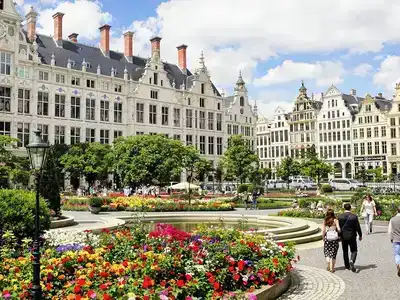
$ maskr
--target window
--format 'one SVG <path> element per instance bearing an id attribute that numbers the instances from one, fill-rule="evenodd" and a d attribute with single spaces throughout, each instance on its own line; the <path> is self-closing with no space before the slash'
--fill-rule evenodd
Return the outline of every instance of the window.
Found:
<path id="1" fill-rule="evenodd" d="M 100 132 L 100 143 L 103 144 L 109 144 L 109 132 L 110 132 L 109 130 L 101 129 Z"/>
<path id="2" fill-rule="evenodd" d="M 217 105 L 217 110 L 221 110 L 221 103 L 218 102 Z"/>
<path id="3" fill-rule="evenodd" d="M 361 148 L 361 153 L 359 154 L 364 155 L 365 155 L 365 144 L 363 143 L 360 144 Z"/>
<path id="4" fill-rule="evenodd" d="M 65 84 L 65 75 L 61 74 L 56 74 L 56 82 L 58 83 Z"/>
<path id="5" fill-rule="evenodd" d="M 118 84 L 115 84 L 114 87 L 114 91 L 120 93 L 122 93 L 122 85 Z"/>
<path id="6" fill-rule="evenodd" d="M 180 109 L 176 108 L 174 108 L 174 126 L 176 127 L 180 127 Z"/>
<path id="7" fill-rule="evenodd" d="M 11 54 L 3 52 L 0 52 L 0 74 L 6 75 L 10 75 L 11 73 Z"/>
<path id="8" fill-rule="evenodd" d="M 38 92 L 37 113 L 39 115 L 48 116 L 48 115 L 49 96 L 47 92 Z"/>
<path id="9" fill-rule="evenodd" d="M 109 122 L 109 101 L 103 100 L 101 100 L 100 103 L 100 121 L 107 122 Z"/>
<path id="10" fill-rule="evenodd" d="M 71 97 L 71 118 L 78 119 L 80 119 L 80 97 Z"/>
<path id="11" fill-rule="evenodd" d="M 70 130 L 70 143 L 71 145 L 80 143 L 80 137 L 81 133 L 80 132 L 80 128 L 78 127 L 71 127 Z"/>
<path id="12" fill-rule="evenodd" d="M 366 105 L 365 110 L 367 112 L 371 112 L 371 105 Z"/>
<path id="13" fill-rule="evenodd" d="M 217 137 L 217 155 L 222 155 L 223 151 L 223 146 L 222 137 Z"/>
<path id="14" fill-rule="evenodd" d="M 114 102 L 114 122 L 117 123 L 122 123 L 122 103 L 120 102 Z"/>
<path id="15" fill-rule="evenodd" d="M 355 145 L 354 143 L 354 155 L 357 156 L 359 155 L 358 148 L 359 150 L 357 142 Z"/>
<path id="16" fill-rule="evenodd" d="M 239 129 L 238 125 L 233 125 L 233 135 L 237 135 L 239 131 Z"/>
<path id="17" fill-rule="evenodd" d="M 204 94 L 205 92 L 205 85 L 203 82 L 201 85 L 201 94 Z"/>
<path id="18" fill-rule="evenodd" d="M 200 116 L 199 127 L 201 129 L 205 129 L 206 116 L 206 112 L 202 111 L 199 111 L 199 118 Z"/>
<path id="19" fill-rule="evenodd" d="M 380 147 L 378 146 L 380 146 L 379 142 L 375 142 L 375 155 L 379 155 L 380 153 Z"/>
<path id="20" fill-rule="evenodd" d="M 227 126 L 227 132 L 228 134 L 232 134 L 232 126 L 233 125 L 229 124 Z"/>
<path id="21" fill-rule="evenodd" d="M 96 138 L 96 136 L 95 129 L 87 128 L 86 129 L 86 142 L 89 143 L 94 143 Z"/>
<path id="22" fill-rule="evenodd" d="M 396 138 L 396 128 L 391 128 L 390 130 L 391 134 L 391 138 Z"/>
<path id="23" fill-rule="evenodd" d="M 155 91 L 151 90 L 150 93 L 150 98 L 153 99 L 158 99 L 158 91 Z"/>
<path id="24" fill-rule="evenodd" d="M 118 138 L 123 136 L 123 132 L 121 131 L 114 131 L 114 140 Z"/>
<path id="25" fill-rule="evenodd" d="M 29 114 L 30 110 L 30 90 L 19 89 L 18 92 L 18 113 L 24 113 Z"/>
<path id="26" fill-rule="evenodd" d="M 194 122 L 194 126 L 197 130 L 198 126 L 198 111 L 196 110 L 193 112 L 195 113 Z"/>
<path id="27" fill-rule="evenodd" d="M 362 127 L 359 132 L 361 134 L 359 135 L 362 140 L 364 137 L 364 130 Z"/>
<path id="28" fill-rule="evenodd" d="M 107 82 L 102 82 L 102 89 L 106 91 L 110 90 L 109 89 L 109 83 Z"/>
<path id="29" fill-rule="evenodd" d="M 213 136 L 209 136 L 208 139 L 208 154 L 210 155 L 214 155 L 214 138 Z"/>
<path id="30" fill-rule="evenodd" d="M 205 98 L 200 98 L 200 102 L 199 100 L 200 104 L 200 107 L 204 108 L 205 106 Z"/>
<path id="31" fill-rule="evenodd" d="M 17 137 L 19 141 L 18 142 L 18 147 L 25 147 L 29 144 L 30 136 L 30 124 L 28 123 L 17 123 Z"/>
<path id="32" fill-rule="evenodd" d="M 378 123 L 379 121 L 379 116 L 377 116 L 379 115 L 375 116 L 375 122 Z"/>
<path id="33" fill-rule="evenodd" d="M 374 127 L 374 137 L 379 137 L 379 127 Z"/>
<path id="34" fill-rule="evenodd" d="M 206 137 L 205 136 L 201 136 L 199 137 L 200 139 L 200 154 L 204 155 L 206 150 L 205 151 L 206 145 L 206 140 L 205 142 Z"/>
<path id="35" fill-rule="evenodd" d="M 168 107 L 162 107 L 162 125 L 168 126 L 168 117 L 169 111 Z"/>
<path id="36" fill-rule="evenodd" d="M 156 105 L 149 105 L 149 123 L 152 124 L 157 124 L 157 109 Z"/>
<path id="37" fill-rule="evenodd" d="M 49 129 L 48 131 L 49 126 L 48 125 L 38 124 L 37 127 L 38 130 L 41 131 L 41 138 L 42 138 L 44 142 L 48 142 L 49 134 Z"/>
<path id="38" fill-rule="evenodd" d="M 187 104 L 190 105 L 191 105 L 191 99 L 189 98 L 187 98 Z"/>
<path id="39" fill-rule="evenodd" d="M 353 139 L 358 139 L 358 133 L 357 129 L 353 129 Z"/>
<path id="40" fill-rule="evenodd" d="M 181 135 L 177 134 L 174 134 L 173 137 L 174 140 L 181 140 Z"/>
<path id="41" fill-rule="evenodd" d="M 0 135 L 4 135 L 11 136 L 11 122 L 8 122 L 0 121 Z"/>
<path id="42" fill-rule="evenodd" d="M 186 127 L 188 128 L 192 128 L 193 118 L 193 111 L 190 109 L 186 109 Z"/>
<path id="43" fill-rule="evenodd" d="M 44 81 L 48 81 L 49 79 L 49 73 L 44 71 L 39 71 L 39 80 Z"/>
<path id="44" fill-rule="evenodd" d="M 136 106 L 136 122 L 139 123 L 144 123 L 144 104 L 142 103 L 137 103 Z"/>
<path id="45" fill-rule="evenodd" d="M 65 126 L 57 126 L 56 124 L 55 129 L 55 144 L 65 144 Z"/>
<path id="46" fill-rule="evenodd" d="M 76 86 L 80 86 L 80 78 L 75 76 L 72 76 L 71 79 L 71 85 Z"/>
<path id="47" fill-rule="evenodd" d="M 395 118 L 391 118 L 390 120 L 390 124 L 391 126 L 395 126 L 396 125 L 396 121 Z"/>
<path id="48" fill-rule="evenodd" d="M 61 95 L 57 94 L 55 96 L 55 117 L 65 117 L 65 95 Z"/>
<path id="49" fill-rule="evenodd" d="M 338 145 L 338 149 L 336 150 L 338 150 L 337 155 L 337 157 L 341 157 L 342 152 L 341 147 L 341 145 Z"/>
<path id="50" fill-rule="evenodd" d="M 86 84 L 87 88 L 95 88 L 95 80 L 87 79 L 87 86 Z"/>
<path id="51" fill-rule="evenodd" d="M 372 142 L 368 142 L 367 145 L 367 150 L 368 152 L 367 153 L 368 155 L 372 155 Z"/>
<path id="52" fill-rule="evenodd" d="M 208 112 L 208 130 L 214 130 L 214 113 L 212 112 Z"/>
<path id="53" fill-rule="evenodd" d="M 386 127 L 382 126 L 381 129 L 381 137 L 386 137 Z"/>
<path id="54" fill-rule="evenodd" d="M 347 156 L 350 157 L 351 157 L 351 146 L 349 145 L 347 145 Z"/>
<path id="55" fill-rule="evenodd" d="M 95 120 L 95 104 L 96 100 L 94 99 L 87 98 L 86 101 L 86 120 Z"/>
<path id="56" fill-rule="evenodd" d="M 380 142 L 382 143 L 382 154 L 387 154 L 387 142 L 385 141 Z"/>
<path id="57" fill-rule="evenodd" d="M 397 155 L 397 150 L 396 143 L 391 143 L 391 155 L 393 156 Z"/>
<path id="58" fill-rule="evenodd" d="M 371 138 L 372 136 L 371 130 L 372 132 L 371 128 L 367 128 L 367 138 Z"/>
<path id="59" fill-rule="evenodd" d="M 240 106 L 244 107 L 244 97 L 242 97 L 244 96 L 240 97 Z"/>
<path id="60" fill-rule="evenodd" d="M 187 145 L 190 146 L 188 145 L 193 145 L 193 136 L 191 135 L 186 135 L 186 145 Z"/>
<path id="61" fill-rule="evenodd" d="M 25 66 L 21 66 L 19 67 L 18 68 L 18 77 L 28 79 L 30 78 L 30 68 Z"/>
<path id="62" fill-rule="evenodd" d="M 216 114 L 217 118 L 217 131 L 222 131 L 222 114 L 220 113 L 218 113 Z"/>

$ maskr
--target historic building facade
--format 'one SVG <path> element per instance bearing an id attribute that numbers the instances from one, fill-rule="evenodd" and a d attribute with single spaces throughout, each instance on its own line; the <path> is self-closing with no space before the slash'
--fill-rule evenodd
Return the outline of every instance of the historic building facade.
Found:
<path id="1" fill-rule="evenodd" d="M 387 141 L 388 165 L 389 170 L 387 171 L 391 174 L 400 174 L 400 83 L 397 83 L 395 89 L 395 95 L 392 104 L 391 108 L 388 112 L 387 116 L 388 122 L 387 127 L 388 131 L 387 133 L 388 137 Z"/>
<path id="2" fill-rule="evenodd" d="M 134 32 L 124 33 L 124 53 L 110 50 L 110 25 L 105 25 L 100 28 L 100 47 L 93 47 L 78 42 L 78 33 L 72 33 L 64 40 L 62 12 L 54 14 L 54 36 L 50 37 L 36 32 L 37 12 L 32 8 L 26 16 L 26 29 L 21 26 L 22 19 L 16 10 L 12 0 L 0 1 L 0 133 L 18 138 L 21 152 L 31 139 L 33 130 L 41 129 L 43 138 L 51 144 L 60 143 L 73 144 L 83 142 L 98 142 L 106 144 L 121 136 L 161 133 L 190 145 L 194 145 L 204 157 L 215 163 L 223 153 L 229 136 L 236 133 L 243 133 L 254 146 L 257 110 L 250 105 L 244 80 L 240 74 L 233 97 L 223 97 L 216 88 L 210 78 L 203 54 L 201 54 L 198 67 L 193 73 L 186 67 L 187 45 L 177 46 L 177 64 L 168 63 L 162 60 L 161 49 L 161 37 L 151 38 L 151 54 L 149 59 L 138 57 L 133 54 Z"/>

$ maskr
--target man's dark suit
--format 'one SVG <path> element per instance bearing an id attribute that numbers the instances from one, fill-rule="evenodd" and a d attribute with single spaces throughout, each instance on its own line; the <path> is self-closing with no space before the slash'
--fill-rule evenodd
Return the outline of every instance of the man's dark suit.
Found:
<path id="1" fill-rule="evenodd" d="M 346 268 L 350 268 L 350 264 L 348 252 L 348 248 L 350 247 L 351 255 L 351 260 L 354 265 L 357 255 L 357 233 L 361 239 L 362 235 L 361 227 L 357 216 L 350 212 L 346 211 L 338 216 L 339 224 L 341 229 L 342 243 L 343 256 L 345 265 Z M 351 233 L 351 238 L 346 240 L 342 237 L 347 235 L 343 232 Z"/>

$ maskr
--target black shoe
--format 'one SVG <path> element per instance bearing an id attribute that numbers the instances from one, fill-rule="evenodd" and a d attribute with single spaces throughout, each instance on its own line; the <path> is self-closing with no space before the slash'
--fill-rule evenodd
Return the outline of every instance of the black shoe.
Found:
<path id="1" fill-rule="evenodd" d="M 357 272 L 356 271 L 356 269 L 353 262 L 350 262 L 350 268 L 353 273 Z"/>
<path id="2" fill-rule="evenodd" d="M 399 278 L 400 276 L 400 265 L 397 265 L 397 274 Z"/>
<path id="3" fill-rule="evenodd" d="M 350 266 L 345 266 L 346 271 L 347 270 L 350 270 Z"/>
<path id="4" fill-rule="evenodd" d="M 370 228 L 370 233 L 372 233 L 372 228 Z"/>

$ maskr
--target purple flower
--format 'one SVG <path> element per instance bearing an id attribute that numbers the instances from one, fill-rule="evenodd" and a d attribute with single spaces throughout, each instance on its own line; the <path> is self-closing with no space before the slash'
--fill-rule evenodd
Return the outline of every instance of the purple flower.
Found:
<path id="1" fill-rule="evenodd" d="M 83 245 L 77 244 L 67 244 L 65 245 L 59 245 L 56 249 L 57 252 L 76 251 L 78 251 L 82 249 L 83 247 Z"/>

